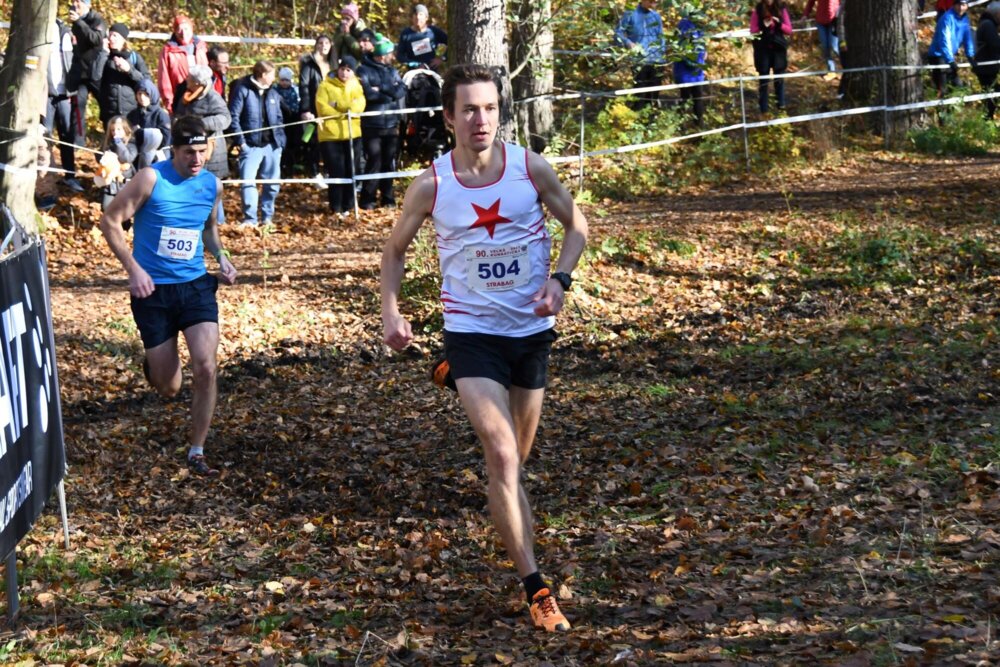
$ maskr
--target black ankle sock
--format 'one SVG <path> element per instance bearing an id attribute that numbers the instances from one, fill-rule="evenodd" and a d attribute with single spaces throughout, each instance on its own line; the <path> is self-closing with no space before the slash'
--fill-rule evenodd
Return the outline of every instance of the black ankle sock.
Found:
<path id="1" fill-rule="evenodd" d="M 537 571 L 523 578 L 522 582 L 525 588 L 528 603 L 531 604 L 534 596 L 538 591 L 544 588 L 548 588 L 551 593 L 551 587 L 545 582 Z"/>

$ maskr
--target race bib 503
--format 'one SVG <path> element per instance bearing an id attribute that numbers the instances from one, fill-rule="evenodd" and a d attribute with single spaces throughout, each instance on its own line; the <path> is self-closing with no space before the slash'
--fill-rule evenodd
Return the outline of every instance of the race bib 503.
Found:
<path id="1" fill-rule="evenodd" d="M 162 257 L 178 260 L 189 260 L 193 258 L 196 250 L 201 232 L 197 230 L 168 227 L 162 227 L 157 250 L 157 254 Z"/>

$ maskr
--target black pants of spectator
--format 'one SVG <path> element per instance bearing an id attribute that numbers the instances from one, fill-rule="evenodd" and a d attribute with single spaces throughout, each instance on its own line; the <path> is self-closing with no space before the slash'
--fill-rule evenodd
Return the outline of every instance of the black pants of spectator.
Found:
<path id="1" fill-rule="evenodd" d="M 45 130 L 51 137 L 54 128 L 60 141 L 65 143 L 59 144 L 60 162 L 61 168 L 69 172 L 66 177 L 76 177 L 74 142 L 76 137 L 72 114 L 72 98 L 66 94 L 62 96 L 49 96 L 44 121 Z"/>
<path id="2" fill-rule="evenodd" d="M 943 97 L 946 86 L 953 87 L 958 87 L 961 83 L 957 72 L 950 69 L 931 69 L 931 78 L 938 92 L 938 97 Z M 928 62 L 932 65 L 944 65 L 949 62 L 943 57 L 934 56 L 928 55 Z"/>
<path id="3" fill-rule="evenodd" d="M 320 146 L 328 178 L 352 178 L 356 172 L 356 164 L 361 152 L 361 139 L 321 142 Z M 330 184 L 327 191 L 330 210 L 334 213 L 345 213 L 351 211 L 354 206 L 354 189 L 352 183 L 346 184 Z M 353 145 L 354 161 L 351 155 Z"/>
<path id="4" fill-rule="evenodd" d="M 86 146 L 86 130 L 87 104 L 90 97 L 91 93 L 86 83 L 81 83 L 77 92 L 76 99 L 76 106 L 73 110 L 72 116 L 75 139 L 74 143 L 78 146 L 82 147 Z"/>
<path id="5" fill-rule="evenodd" d="M 997 82 L 997 77 L 1000 72 L 1000 67 L 993 65 L 988 66 L 978 67 L 974 70 L 984 93 L 996 93 L 1000 92 L 1000 83 Z M 997 106 L 997 98 L 988 98 L 984 100 L 987 119 L 993 120 Z"/>
<path id="6" fill-rule="evenodd" d="M 706 106 L 706 85 L 699 85 L 682 88 L 680 88 L 680 92 L 682 101 L 692 100 L 696 119 L 699 127 L 702 123 Z"/>
<path id="7" fill-rule="evenodd" d="M 284 177 L 293 177 L 295 174 L 295 166 L 303 162 L 304 155 L 302 138 L 304 125 L 299 125 L 290 125 L 285 127 L 286 139 L 286 144 L 282 152 L 281 163 L 281 172 Z M 286 119 L 286 122 L 294 122 L 295 119 Z M 310 176 L 314 176 L 317 174 L 311 173 L 306 174 Z"/>
<path id="8" fill-rule="evenodd" d="M 306 177 L 315 177 L 322 173 L 320 166 L 322 152 L 321 151 L 318 139 L 318 132 L 314 131 L 309 141 L 303 143 L 302 150 L 305 173 Z M 302 125 L 303 128 L 307 126 Z"/>
<path id="9" fill-rule="evenodd" d="M 647 87 L 661 86 L 663 79 L 663 66 L 656 64 L 644 64 L 633 69 L 634 79 L 634 87 L 638 88 Z M 658 101 L 659 95 L 659 91 L 653 91 L 639 94 L 639 102 L 638 106 L 640 108 L 649 104 L 654 104 Z"/>
<path id="10" fill-rule="evenodd" d="M 399 145 L 399 133 L 382 130 L 363 135 L 364 152 L 366 160 L 365 174 L 371 174 L 392 172 L 396 170 L 396 161 Z M 381 206 L 395 206 L 392 177 L 377 180 L 366 180 L 362 182 L 362 189 L 359 203 L 362 208 L 367 209 L 376 208 L 376 195 L 380 194 Z"/>
<path id="11" fill-rule="evenodd" d="M 787 55 L 784 50 L 763 48 L 755 54 L 755 64 L 759 76 L 764 77 L 772 72 L 776 75 L 784 74 L 787 68 Z M 768 112 L 769 107 L 768 93 L 769 80 L 763 77 L 759 82 L 759 108 L 762 113 Z M 785 82 L 783 78 L 778 78 L 773 80 L 778 109 L 784 109 L 786 104 L 785 95 Z"/>

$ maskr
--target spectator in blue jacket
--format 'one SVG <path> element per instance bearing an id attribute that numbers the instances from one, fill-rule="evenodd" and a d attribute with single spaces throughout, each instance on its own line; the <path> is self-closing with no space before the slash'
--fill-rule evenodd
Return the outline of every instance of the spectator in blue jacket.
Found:
<path id="1" fill-rule="evenodd" d="M 932 79 L 938 91 L 939 98 L 944 96 L 946 80 L 949 86 L 959 86 L 958 66 L 955 58 L 960 48 L 964 48 L 966 58 L 970 61 L 974 61 L 975 53 L 975 42 L 968 15 L 968 0 L 958 0 L 951 9 L 943 13 L 937 22 L 934 35 L 928 53 L 928 62 L 933 65 L 950 65 L 946 77 L 944 69 L 931 69 Z"/>
<path id="2" fill-rule="evenodd" d="M 400 63 L 407 65 L 417 64 L 427 66 L 436 71 L 440 69 L 443 59 L 437 52 L 439 46 L 447 44 L 447 34 L 435 25 L 429 25 L 429 12 L 426 6 L 422 4 L 416 4 L 411 11 L 411 25 L 403 30 L 400 36 L 396 52 L 396 57 Z"/>
<path id="3" fill-rule="evenodd" d="M 635 52 L 638 58 L 638 64 L 633 68 L 634 84 L 637 88 L 657 86 L 662 85 L 665 56 L 665 43 L 661 16 L 654 8 L 657 0 L 640 0 L 639 4 L 634 10 L 624 13 L 615 31 L 616 42 Z M 640 98 L 646 103 L 656 102 L 659 92 L 643 93 Z"/>
<path id="4" fill-rule="evenodd" d="M 398 108 L 400 100 L 406 96 L 406 88 L 398 72 L 392 65 L 394 46 L 390 40 L 381 35 L 376 35 L 373 52 L 365 57 L 363 63 L 358 70 L 358 77 L 366 97 L 366 111 L 383 111 Z M 399 134 L 400 116 L 396 115 L 363 116 L 361 120 L 362 138 L 366 160 L 366 174 L 395 172 L 396 157 L 399 147 Z M 383 178 L 378 180 L 363 180 L 359 204 L 362 209 L 370 210 L 376 208 L 376 192 L 380 192 L 382 206 L 395 207 L 392 178 Z"/>
<path id="5" fill-rule="evenodd" d="M 262 60 L 255 63 L 251 74 L 233 82 L 229 106 L 232 122 L 231 132 L 237 132 L 239 178 L 243 212 L 242 226 L 256 227 L 258 223 L 258 193 L 256 183 L 250 182 L 259 177 L 263 180 L 281 179 L 281 155 L 286 142 L 280 96 L 273 87 L 276 75 L 275 66 L 270 61 Z M 278 183 L 267 183 L 262 186 L 262 196 L 260 200 L 260 211 L 264 226 L 273 223 L 275 201 L 280 188 Z"/>
<path id="6" fill-rule="evenodd" d="M 704 67 L 707 55 L 704 36 L 694 21 L 700 18 L 695 11 L 688 11 L 679 21 L 677 29 L 677 53 L 673 68 L 674 82 L 678 84 L 691 84 L 705 81 L 706 77 Z M 697 121 L 701 126 L 706 104 L 706 85 L 698 85 L 680 88 L 682 101 L 692 100 Z"/>

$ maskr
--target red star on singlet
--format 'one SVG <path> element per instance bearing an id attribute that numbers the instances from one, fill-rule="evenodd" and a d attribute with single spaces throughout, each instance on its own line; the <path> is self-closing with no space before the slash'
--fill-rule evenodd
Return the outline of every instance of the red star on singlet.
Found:
<path id="1" fill-rule="evenodd" d="M 477 214 L 477 219 L 470 227 L 470 229 L 485 227 L 491 239 L 493 238 L 495 230 L 497 224 L 513 222 L 511 220 L 504 217 L 499 214 L 500 202 L 499 198 L 488 208 L 484 208 L 472 202 L 472 206 Z"/>

